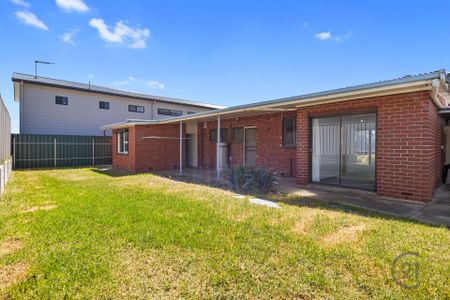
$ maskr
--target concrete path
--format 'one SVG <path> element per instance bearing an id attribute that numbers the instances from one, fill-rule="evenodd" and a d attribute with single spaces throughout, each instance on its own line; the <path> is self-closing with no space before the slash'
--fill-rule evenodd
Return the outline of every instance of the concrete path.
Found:
<path id="1" fill-rule="evenodd" d="M 442 185 L 435 193 L 433 200 L 428 203 L 424 203 L 413 201 L 396 199 L 377 196 L 374 192 L 370 192 L 344 188 L 312 184 L 306 186 L 297 186 L 293 180 L 284 178 L 280 180 L 278 191 L 282 193 L 291 194 L 327 202 L 332 203 L 336 203 L 360 208 L 388 215 L 408 218 L 436 225 L 444 225 L 450 228 L 450 185 Z"/>
<path id="2" fill-rule="evenodd" d="M 417 220 L 439 225 L 444 225 L 450 227 L 450 184 L 442 184 L 435 192 L 432 201 L 426 204 L 424 208 L 411 217 Z"/>

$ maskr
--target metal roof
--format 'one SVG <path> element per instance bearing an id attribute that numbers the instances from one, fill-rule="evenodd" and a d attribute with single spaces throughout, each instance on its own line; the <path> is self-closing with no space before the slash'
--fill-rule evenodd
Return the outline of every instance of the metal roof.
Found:
<path id="1" fill-rule="evenodd" d="M 12 82 L 18 82 L 23 81 L 29 83 L 58 87 L 90 92 L 99 93 L 117 96 L 122 96 L 147 100 L 153 100 L 165 102 L 182 104 L 215 109 L 221 109 L 225 107 L 223 106 L 200 102 L 168 97 L 158 96 L 146 94 L 131 92 L 115 89 L 95 85 L 83 83 L 50 78 L 26 74 L 13 72 L 12 77 Z"/>
<path id="2" fill-rule="evenodd" d="M 275 106 L 279 107 L 294 102 L 297 104 L 305 103 L 314 98 L 329 96 L 334 96 L 338 97 L 342 94 L 361 91 L 362 92 L 378 88 L 389 87 L 393 88 L 407 84 L 434 80 L 435 79 L 445 80 L 446 72 L 444 69 L 416 75 L 408 75 L 403 77 L 390 80 L 379 81 L 367 84 L 358 85 L 337 89 L 314 93 L 311 93 L 297 96 L 274 99 L 242 105 L 225 108 L 212 111 L 202 112 L 187 116 L 171 118 L 166 120 L 148 121 L 125 120 L 124 122 L 105 125 L 104 127 L 126 126 L 144 124 L 173 123 L 193 119 L 230 113 L 237 111 L 256 109 L 259 107 Z"/>

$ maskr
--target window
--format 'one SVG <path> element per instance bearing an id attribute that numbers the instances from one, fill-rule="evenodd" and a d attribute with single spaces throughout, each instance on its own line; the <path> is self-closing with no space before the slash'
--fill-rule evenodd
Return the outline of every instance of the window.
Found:
<path id="1" fill-rule="evenodd" d="M 60 96 L 55 96 L 55 104 L 62 105 L 68 105 L 68 97 Z"/>
<path id="2" fill-rule="evenodd" d="M 213 143 L 217 142 L 217 130 L 215 129 L 210 129 L 209 136 L 209 138 L 210 142 L 214 142 Z"/>
<path id="3" fill-rule="evenodd" d="M 118 148 L 117 152 L 123 154 L 127 154 L 128 152 L 128 131 L 124 131 L 117 133 Z"/>
<path id="4" fill-rule="evenodd" d="M 226 142 L 226 144 L 229 140 L 229 132 L 228 128 L 221 128 L 221 132 L 220 133 L 221 137 L 220 142 Z M 209 138 L 210 142 L 216 143 L 217 141 L 217 129 L 211 129 L 210 132 Z"/>
<path id="5" fill-rule="evenodd" d="M 195 114 L 198 112 L 188 111 L 187 114 L 190 115 Z"/>
<path id="6" fill-rule="evenodd" d="M 241 127 L 239 128 L 233 128 L 232 131 L 232 141 L 236 143 L 242 143 L 243 141 L 243 128 Z"/>
<path id="7" fill-rule="evenodd" d="M 284 118 L 283 121 L 283 145 L 285 146 L 289 146 L 291 147 L 296 145 L 296 118 Z"/>
<path id="8" fill-rule="evenodd" d="M 176 116 L 181 116 L 182 114 L 182 112 L 183 111 L 170 109 L 158 108 L 158 111 L 157 111 L 159 115 L 163 115 Z"/>
<path id="9" fill-rule="evenodd" d="M 103 101 L 99 101 L 99 108 L 102 109 L 109 110 L 110 108 L 110 102 Z"/>
<path id="10" fill-rule="evenodd" d="M 144 113 L 145 109 L 144 110 L 144 106 L 130 105 L 128 105 L 128 110 L 129 112 Z"/>

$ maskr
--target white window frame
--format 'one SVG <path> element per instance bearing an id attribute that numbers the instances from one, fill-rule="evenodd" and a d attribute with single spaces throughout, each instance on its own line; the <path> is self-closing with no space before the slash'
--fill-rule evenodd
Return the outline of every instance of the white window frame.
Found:
<path id="1" fill-rule="evenodd" d="M 122 154 L 128 154 L 128 148 L 129 144 L 128 135 L 128 131 L 117 132 L 117 153 Z M 123 151 L 121 151 L 121 146 L 123 142 Z"/>

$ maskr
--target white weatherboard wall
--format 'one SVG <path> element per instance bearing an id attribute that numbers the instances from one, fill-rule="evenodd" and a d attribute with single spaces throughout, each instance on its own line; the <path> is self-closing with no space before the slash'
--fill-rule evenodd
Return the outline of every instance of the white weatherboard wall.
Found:
<path id="1" fill-rule="evenodd" d="M 10 151 L 11 151 L 11 121 L 9 113 L 5 106 L 0 95 L 0 194 L 2 194 L 11 173 L 12 167 Z"/>
<path id="2" fill-rule="evenodd" d="M 144 100 L 126 97 L 101 94 L 33 84 L 28 83 L 24 83 L 21 95 L 20 104 L 20 133 L 25 134 L 44 134 L 67 135 L 104 135 L 100 128 L 104 125 L 121 122 L 127 119 L 141 119 L 146 120 L 167 118 L 168 116 L 157 114 L 157 107 L 163 108 L 174 109 L 183 111 L 183 116 L 190 112 L 202 112 L 210 109 L 202 107 L 180 104 L 149 100 Z M 137 105 L 145 107 L 145 113 L 134 113 L 128 111 L 128 105 Z M 59 105 L 55 104 L 55 96 L 63 96 L 68 97 L 68 105 Z M 105 101 L 110 102 L 110 110 L 99 109 L 99 101 Z M 112 133 L 107 132 L 108 136 Z"/>

